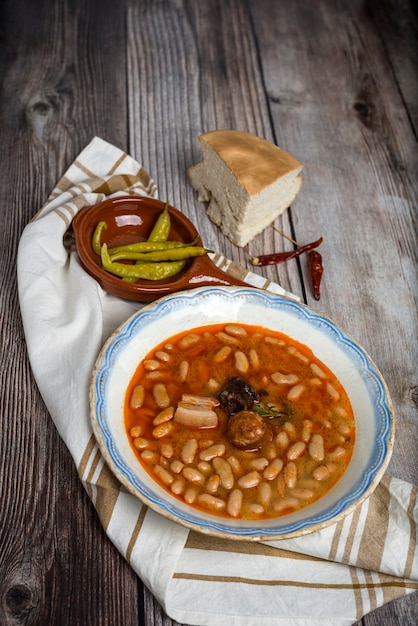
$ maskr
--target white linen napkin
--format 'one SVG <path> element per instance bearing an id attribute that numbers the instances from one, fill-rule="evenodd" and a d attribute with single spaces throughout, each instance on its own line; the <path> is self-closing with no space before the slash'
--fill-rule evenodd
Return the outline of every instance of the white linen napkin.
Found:
<path id="1" fill-rule="evenodd" d="M 103 343 L 118 325 L 139 308 L 141 304 L 121 300 L 107 293 L 82 269 L 68 229 L 75 214 L 85 206 L 98 203 L 110 196 L 133 194 L 156 196 L 157 188 L 149 174 L 130 155 L 95 137 L 65 173 L 43 207 L 25 229 L 20 240 L 17 269 L 20 305 L 30 361 L 40 391 L 53 420 L 74 460 L 81 480 L 96 509 L 107 535 L 156 597 L 171 618 L 194 626 L 268 626 L 350 625 L 370 611 L 395 598 L 418 589 L 417 521 L 418 517 L 417 487 L 386 475 L 372 495 L 344 520 L 321 531 L 296 539 L 264 543 L 221 540 L 191 531 L 160 516 L 124 491 L 105 463 L 94 438 L 89 416 L 89 383 L 94 363 Z M 251 285 L 260 277 L 242 270 Z M 280 286 L 264 284 L 266 288 L 283 294 Z M 228 266 L 230 262 L 219 256 L 215 262 Z"/>

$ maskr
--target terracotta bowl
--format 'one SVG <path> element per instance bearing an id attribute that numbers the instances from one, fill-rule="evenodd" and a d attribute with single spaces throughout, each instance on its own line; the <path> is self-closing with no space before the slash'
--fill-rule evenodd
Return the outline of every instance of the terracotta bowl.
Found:
<path id="1" fill-rule="evenodd" d="M 180 273 L 168 279 L 159 281 L 139 280 L 135 283 L 128 283 L 102 269 L 100 258 L 92 249 L 92 237 L 98 221 L 105 221 L 109 227 L 102 233 L 102 241 L 113 247 L 147 239 L 157 219 L 164 207 L 164 203 L 156 199 L 129 196 L 111 199 L 84 209 L 77 214 L 73 221 L 73 227 L 76 239 L 77 251 L 84 269 L 107 291 L 119 297 L 130 300 L 149 302 L 175 292 L 203 286 L 215 285 L 226 286 L 246 284 L 233 278 L 215 266 L 208 256 L 199 257 L 191 260 Z M 189 243 L 199 236 L 197 244 L 202 245 L 199 233 L 187 217 L 175 208 L 170 206 L 171 228 L 169 238 Z"/>

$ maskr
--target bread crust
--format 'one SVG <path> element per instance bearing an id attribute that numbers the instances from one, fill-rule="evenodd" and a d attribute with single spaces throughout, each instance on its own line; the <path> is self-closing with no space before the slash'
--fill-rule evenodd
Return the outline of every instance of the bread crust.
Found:
<path id="1" fill-rule="evenodd" d="M 303 168 L 302 164 L 290 154 L 268 141 L 246 132 L 234 130 L 216 130 L 201 134 L 198 139 L 203 151 L 205 143 L 210 146 L 224 162 L 233 173 L 238 181 L 244 188 L 249 196 L 253 196 L 282 177 L 291 172 L 295 172 L 295 175 L 299 174 Z"/>
<path id="2" fill-rule="evenodd" d="M 200 201 L 207 202 L 207 214 L 211 221 L 221 228 L 222 232 L 233 243 L 239 247 L 244 247 L 249 241 L 263 230 L 290 206 L 300 189 L 302 182 L 301 171 L 303 167 L 294 157 L 266 140 L 242 131 L 224 130 L 215 130 L 203 134 L 198 137 L 204 160 L 188 169 L 188 174 L 191 184 L 198 192 Z"/>

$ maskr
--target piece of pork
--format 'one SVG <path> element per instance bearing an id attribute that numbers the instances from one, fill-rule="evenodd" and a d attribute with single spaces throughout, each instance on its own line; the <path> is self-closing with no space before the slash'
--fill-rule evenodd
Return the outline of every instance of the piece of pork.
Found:
<path id="1" fill-rule="evenodd" d="M 174 415 L 174 421 L 187 427 L 199 429 L 216 428 L 218 425 L 218 418 L 217 413 L 213 409 L 218 403 L 216 399 L 208 397 L 199 396 L 188 394 L 183 394 L 182 399 L 177 405 Z"/>

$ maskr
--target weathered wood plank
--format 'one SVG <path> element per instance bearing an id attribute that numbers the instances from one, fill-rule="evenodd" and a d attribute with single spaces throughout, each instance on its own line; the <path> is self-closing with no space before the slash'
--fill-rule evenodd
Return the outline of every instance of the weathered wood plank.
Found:
<path id="1" fill-rule="evenodd" d="M 417 230 L 416 226 L 417 186 L 415 180 L 417 161 L 416 139 L 410 113 L 398 85 L 405 85 L 410 74 L 410 65 L 404 74 L 402 64 L 391 66 L 393 55 L 391 31 L 387 30 L 384 42 L 380 27 L 383 11 L 365 12 L 363 2 L 275 3 L 262 0 L 251 5 L 265 82 L 277 136 L 284 135 L 294 153 L 305 165 L 305 184 L 291 211 L 298 239 L 305 241 L 322 234 L 325 269 L 321 302 L 315 305 L 343 326 L 365 346 L 388 382 L 398 420 L 395 447 L 389 472 L 415 483 L 418 475 L 418 421 L 416 395 L 417 329 Z M 372 616 L 364 618 L 364 623 L 416 623 L 416 597 L 383 607 Z M 416 79 L 409 87 L 412 92 L 418 86 Z"/>
<path id="2" fill-rule="evenodd" d="M 416 11 L 411 0 L 368 0 L 364 5 L 363 9 L 365 13 L 374 24 L 386 53 L 388 61 L 391 66 L 393 77 L 397 85 L 406 110 L 407 111 L 416 136 L 418 132 L 418 83 L 417 78 L 418 56 L 418 25 Z"/>
<path id="3" fill-rule="evenodd" d="M 61 441 L 41 400 L 29 368 L 19 313 L 14 267 L 18 241 L 24 225 L 40 207 L 67 166 L 95 133 L 126 147 L 126 121 L 123 14 L 111 2 L 73 3 L 59 1 L 30 3 L 18 1 L 1 3 L 2 45 L 0 55 L 0 74 L 2 78 L 0 129 L 3 158 L 0 174 L 0 232 L 2 253 L 0 257 L 2 334 L 1 355 L 1 411 L 2 453 L 0 457 L 0 521 L 0 621 L 2 625 L 15 624 L 137 624 L 137 577 L 105 536 L 92 506 L 78 478 L 70 455 Z"/>

